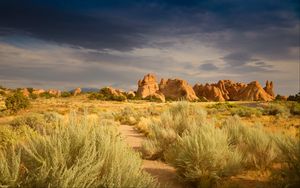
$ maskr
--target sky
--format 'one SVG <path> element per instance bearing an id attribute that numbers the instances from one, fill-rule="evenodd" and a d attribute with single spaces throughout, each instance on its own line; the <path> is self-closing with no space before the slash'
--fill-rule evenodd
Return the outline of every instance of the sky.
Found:
<path id="1" fill-rule="evenodd" d="M 28 0 L 0 0 L 0 85 L 8 87 L 16 87 L 55 88 L 66 90 L 78 87 L 86 87 L 98 88 L 109 86 L 128 90 L 137 88 L 137 81 L 148 73 L 154 73 L 159 78 L 179 78 L 187 80 L 191 85 L 198 83 L 212 83 L 222 79 L 229 79 L 240 82 L 249 82 L 257 79 L 264 87 L 266 80 L 273 80 L 275 87 L 275 92 L 284 95 L 299 93 L 300 48 L 300 4 L 298 0 L 161 0 Z"/>

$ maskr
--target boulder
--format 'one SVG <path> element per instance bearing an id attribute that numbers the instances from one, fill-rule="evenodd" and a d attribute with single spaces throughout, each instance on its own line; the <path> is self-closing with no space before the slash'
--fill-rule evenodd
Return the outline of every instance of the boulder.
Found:
<path id="1" fill-rule="evenodd" d="M 146 74 L 143 79 L 138 81 L 138 89 L 136 95 L 141 98 L 143 99 L 150 98 L 154 97 L 162 102 L 166 101 L 165 100 L 165 96 L 159 91 L 159 87 L 157 82 L 156 77 L 154 74 Z"/>
<path id="2" fill-rule="evenodd" d="M 101 94 L 114 96 L 117 97 L 124 97 L 126 98 L 125 92 L 121 90 L 110 87 L 105 87 L 101 89 L 100 92 Z"/>
<path id="3" fill-rule="evenodd" d="M 32 93 L 38 95 L 39 95 L 45 92 L 45 90 L 43 89 L 33 89 Z"/>
<path id="4" fill-rule="evenodd" d="M 179 79 L 172 79 L 164 80 L 166 79 L 161 79 L 161 81 L 159 85 L 159 90 L 165 97 L 170 99 L 172 100 L 176 100 L 185 99 L 191 101 L 198 100 L 198 98 L 195 93 L 193 89 L 187 82 L 187 81 Z"/>
<path id="5" fill-rule="evenodd" d="M 47 92 L 52 95 L 53 95 L 57 97 L 61 96 L 61 91 L 59 90 L 53 89 L 49 89 Z"/>
<path id="6" fill-rule="evenodd" d="M 273 97 L 275 97 L 275 94 L 273 90 L 273 82 L 271 81 L 270 83 L 267 79 L 266 83 L 266 87 L 265 85 L 264 89 L 267 93 Z"/>
<path id="7" fill-rule="evenodd" d="M 238 95 L 233 98 L 234 100 L 249 101 L 270 101 L 274 100 L 274 97 L 273 97 L 266 92 L 259 83 L 258 81 L 252 81 L 254 82 L 250 82 L 246 87 L 239 90 Z"/>
<path id="8" fill-rule="evenodd" d="M 75 96 L 76 96 L 80 94 L 81 92 L 81 88 L 77 88 L 75 89 L 74 89 L 72 93 L 74 97 Z"/>
<path id="9" fill-rule="evenodd" d="M 24 95 L 24 96 L 29 97 L 30 93 L 27 88 L 24 88 L 19 91 Z"/>
<path id="10" fill-rule="evenodd" d="M 133 99 L 136 95 L 134 91 L 130 91 L 126 93 L 128 99 Z"/>

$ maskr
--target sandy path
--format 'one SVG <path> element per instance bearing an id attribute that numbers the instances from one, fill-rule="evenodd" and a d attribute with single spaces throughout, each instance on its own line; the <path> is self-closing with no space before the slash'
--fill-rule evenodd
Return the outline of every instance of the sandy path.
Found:
<path id="1" fill-rule="evenodd" d="M 152 176 L 157 178 L 162 187 L 179 188 L 185 187 L 178 181 L 178 179 L 175 173 L 175 169 L 172 167 L 164 163 L 159 161 L 143 160 L 143 169 L 152 175 Z M 123 125 L 119 125 L 119 129 L 125 140 L 129 145 L 130 146 L 137 151 L 139 151 L 142 143 L 145 138 L 143 135 L 134 130 L 133 126 Z"/>

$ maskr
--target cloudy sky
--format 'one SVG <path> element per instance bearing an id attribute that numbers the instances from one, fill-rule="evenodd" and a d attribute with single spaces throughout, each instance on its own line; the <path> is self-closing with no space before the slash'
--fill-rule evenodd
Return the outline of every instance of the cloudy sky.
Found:
<path id="1" fill-rule="evenodd" d="M 257 80 L 264 84 L 267 79 L 275 81 L 275 92 L 282 94 L 294 94 L 299 91 L 299 57 L 300 3 L 296 0 L 151 0 L 28 0 L 0 0 L 0 85 L 11 87 L 28 87 L 70 89 L 76 87 L 94 87 L 98 88 L 109 85 L 115 87 L 126 89 L 137 89 L 137 80 L 147 73 L 154 73 L 160 78 L 173 78 L 177 77 L 188 80 L 190 84 L 212 82 L 224 79 L 246 82 Z"/>

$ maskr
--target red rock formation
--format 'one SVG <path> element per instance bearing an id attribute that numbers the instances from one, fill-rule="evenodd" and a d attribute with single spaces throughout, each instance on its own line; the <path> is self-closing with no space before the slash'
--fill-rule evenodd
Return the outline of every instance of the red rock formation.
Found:
<path id="1" fill-rule="evenodd" d="M 239 90 L 238 95 L 233 98 L 234 100 L 249 101 L 270 101 L 274 100 L 274 97 L 273 97 L 267 93 L 257 81 L 253 81 L 247 85 L 248 86 Z"/>
<path id="2" fill-rule="evenodd" d="M 81 92 L 81 88 L 78 88 L 74 89 L 73 93 L 72 91 L 74 97 L 75 96 L 76 96 L 80 94 Z"/>
<path id="3" fill-rule="evenodd" d="M 31 93 L 38 95 L 39 95 L 45 92 L 45 90 L 43 89 L 33 89 L 33 92 Z"/>
<path id="4" fill-rule="evenodd" d="M 236 83 L 230 80 L 221 80 L 218 82 L 219 83 L 202 85 L 196 84 L 193 88 L 195 92 L 199 98 L 204 97 L 209 100 L 212 101 L 226 101 L 230 100 L 257 101 L 269 101 L 274 100 L 274 97 L 268 94 L 261 86 L 257 81 L 252 82 L 248 84 L 240 83 L 238 82 Z M 268 82 L 268 88 L 271 92 L 273 87 Z"/>
<path id="5" fill-rule="evenodd" d="M 177 100 L 184 99 L 191 101 L 198 100 L 198 98 L 195 93 L 193 89 L 185 80 L 177 79 L 167 79 L 169 80 L 162 79 L 159 85 L 159 91 L 167 98 L 169 98 L 173 100 Z"/>
<path id="6" fill-rule="evenodd" d="M 53 89 L 49 89 L 47 92 L 50 94 L 58 97 L 61 96 L 61 91 L 59 90 Z"/>
<path id="7" fill-rule="evenodd" d="M 203 97 L 210 101 L 219 101 L 221 102 L 226 100 L 224 98 L 222 92 L 220 88 L 214 85 L 205 84 L 207 85 L 196 84 L 193 88 L 198 98 L 203 98 Z"/>
<path id="8" fill-rule="evenodd" d="M 267 79 L 266 83 L 266 87 L 265 85 L 264 89 L 267 93 L 273 97 L 275 97 L 275 94 L 273 90 L 273 82 L 271 81 L 270 83 Z"/>
<path id="9" fill-rule="evenodd" d="M 138 96 L 142 98 L 142 99 L 149 98 L 153 97 L 162 101 L 163 102 L 165 101 L 165 97 L 164 96 L 159 90 L 159 88 L 156 79 L 155 75 L 151 74 L 148 74 L 144 76 L 143 80 L 139 80 L 138 83 L 137 97 Z"/>
<path id="10" fill-rule="evenodd" d="M 24 96 L 29 97 L 30 93 L 27 88 L 24 88 L 19 91 L 24 95 Z"/>

